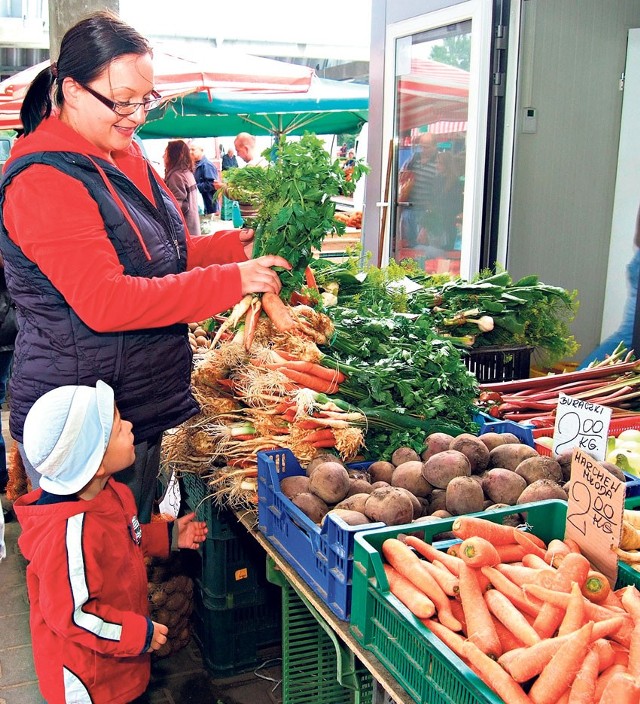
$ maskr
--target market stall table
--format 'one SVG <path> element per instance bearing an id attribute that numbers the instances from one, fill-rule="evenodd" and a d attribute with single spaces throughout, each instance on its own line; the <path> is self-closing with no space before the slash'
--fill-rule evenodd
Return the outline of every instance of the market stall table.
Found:
<path id="1" fill-rule="evenodd" d="M 252 510 L 235 510 L 235 515 L 251 536 L 264 548 L 266 555 L 272 559 L 275 564 L 298 594 L 313 606 L 340 639 L 367 669 L 393 701 L 399 704 L 415 704 L 413 700 L 381 663 L 371 652 L 364 650 L 351 633 L 349 629 L 349 622 L 338 619 L 329 608 L 311 589 L 301 578 L 293 568 L 275 549 L 257 528 L 257 513 Z"/>

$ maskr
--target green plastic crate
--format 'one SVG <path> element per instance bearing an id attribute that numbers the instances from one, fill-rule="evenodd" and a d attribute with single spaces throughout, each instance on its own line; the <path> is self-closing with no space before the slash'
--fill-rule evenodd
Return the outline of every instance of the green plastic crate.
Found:
<path id="1" fill-rule="evenodd" d="M 282 700 L 288 704 L 373 704 L 374 681 L 371 675 L 350 650 L 340 642 L 335 633 L 313 606 L 292 587 L 282 573 L 276 569 L 272 559 L 267 560 L 268 579 L 282 588 Z"/>
<path id="2" fill-rule="evenodd" d="M 412 698 L 419 704 L 504 704 L 502 699 L 493 692 L 441 641 L 437 638 L 402 604 L 389 591 L 381 554 L 381 547 L 384 540 L 409 532 L 430 542 L 435 534 L 450 530 L 455 517 L 432 523 L 398 526 L 359 533 L 355 536 L 352 604 L 350 629 L 360 644 L 372 651 Z M 532 532 L 547 542 L 554 538 L 564 538 L 567 502 L 555 500 L 527 504 L 489 512 L 474 514 L 498 523 L 513 513 L 524 513 Z M 640 584 L 640 574 L 620 563 L 617 587 Z"/>
<path id="3" fill-rule="evenodd" d="M 218 509 L 211 500 L 206 482 L 194 473 L 183 477 L 183 498 L 191 510 L 195 511 L 198 519 L 206 522 L 208 529 L 207 537 L 197 550 L 200 566 L 196 580 L 207 608 L 224 609 L 255 606 L 265 602 L 268 594 L 274 595 L 273 585 L 268 584 L 265 571 L 265 553 L 257 541 L 250 536 L 231 511 Z"/>

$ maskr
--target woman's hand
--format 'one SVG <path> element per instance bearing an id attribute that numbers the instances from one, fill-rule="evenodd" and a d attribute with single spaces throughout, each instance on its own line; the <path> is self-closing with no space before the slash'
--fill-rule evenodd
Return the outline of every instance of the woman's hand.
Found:
<path id="1" fill-rule="evenodd" d="M 254 230 L 250 229 L 244 228 L 240 230 L 239 235 L 240 242 L 244 245 L 244 249 L 247 260 L 252 258 L 254 238 Z"/>
<path id="2" fill-rule="evenodd" d="M 276 255 L 267 255 L 239 263 L 238 266 L 240 270 L 241 278 L 242 292 L 243 296 L 248 294 L 269 292 L 277 294 L 281 291 L 281 282 L 276 272 L 270 268 L 278 265 L 290 271 L 291 265 L 283 258 Z"/>

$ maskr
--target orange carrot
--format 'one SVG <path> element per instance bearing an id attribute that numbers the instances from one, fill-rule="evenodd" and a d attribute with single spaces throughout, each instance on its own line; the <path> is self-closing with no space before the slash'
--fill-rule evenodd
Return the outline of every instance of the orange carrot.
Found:
<path id="1" fill-rule="evenodd" d="M 609 581 L 602 573 L 595 571 L 590 571 L 582 587 L 582 594 L 591 601 L 599 604 L 605 601 L 607 597 L 611 592 L 611 587 Z"/>
<path id="2" fill-rule="evenodd" d="M 522 530 L 518 528 L 513 528 L 515 541 L 521 544 L 525 543 L 521 541 L 524 536 L 528 541 L 532 543 L 542 550 L 546 550 L 547 546 L 545 542 L 540 538 L 534 534 L 530 532 Z"/>
<path id="3" fill-rule="evenodd" d="M 582 551 L 580 547 L 577 542 L 573 539 L 565 537 L 563 541 L 570 551 L 578 554 L 582 554 Z"/>
<path id="4" fill-rule="evenodd" d="M 346 377 L 342 372 L 328 368 L 313 362 L 302 360 L 286 360 L 280 363 L 273 363 L 264 365 L 269 369 L 282 371 L 288 369 L 312 375 L 331 382 L 341 383 L 345 381 Z"/>
<path id="5" fill-rule="evenodd" d="M 454 598 L 459 592 L 459 579 L 448 570 L 441 562 L 435 560 L 433 564 L 425 560 L 421 562 L 421 563 L 426 570 L 430 572 L 433 577 L 447 595 Z"/>
<path id="6" fill-rule="evenodd" d="M 510 631 L 523 643 L 528 646 L 540 641 L 540 638 L 533 628 L 526 620 L 517 607 L 513 605 L 509 599 L 496 589 L 490 589 L 484 594 L 484 598 L 491 613 Z"/>
<path id="7" fill-rule="evenodd" d="M 439 551 L 430 544 L 416 536 L 410 535 L 400 535 L 397 537 L 420 554 L 432 562 L 438 560 L 443 564 L 457 577 L 459 573 L 460 558 L 449 555 L 447 552 Z"/>
<path id="8" fill-rule="evenodd" d="M 598 650 L 592 649 L 586 655 L 583 662 L 576 675 L 567 704 L 593 704 L 598 673 L 599 659 Z"/>
<path id="9" fill-rule="evenodd" d="M 382 551 L 385 558 L 394 568 L 428 596 L 434 603 L 437 611 L 439 620 L 453 631 L 460 631 L 463 627 L 452 614 L 449 599 L 435 580 L 423 567 L 421 561 L 409 547 L 399 540 L 391 538 L 384 541 L 382 545 Z"/>
<path id="10" fill-rule="evenodd" d="M 559 649 L 574 634 L 569 634 L 564 636 L 544 639 L 538 643 L 518 650 L 505 653 L 499 658 L 499 662 L 514 679 L 519 682 L 525 682 L 540 674 L 542 670 L 550 661 Z M 593 625 L 591 640 L 595 641 L 610 635 L 613 630 L 620 627 L 622 619 L 611 619 L 611 622 L 602 621 Z"/>
<path id="11" fill-rule="evenodd" d="M 530 553 L 523 556 L 522 560 L 522 564 L 527 567 L 534 569 L 545 569 L 549 567 L 549 565 L 546 561 L 531 553 Z"/>
<path id="12" fill-rule="evenodd" d="M 628 663 L 629 673 L 635 677 L 640 677 L 640 621 L 636 621 L 631 636 L 630 641 Z"/>
<path id="13" fill-rule="evenodd" d="M 334 394 L 338 391 L 338 384 L 334 381 L 328 381 L 313 375 L 301 372 L 285 367 L 279 367 L 280 374 L 281 373 L 292 381 L 301 386 L 321 393 Z"/>
<path id="14" fill-rule="evenodd" d="M 599 704 L 637 704 L 640 700 L 640 682 L 630 674 L 623 672 L 617 672 L 609 680 L 599 700 Z"/>
<path id="15" fill-rule="evenodd" d="M 523 647 L 523 643 L 494 616 L 493 620 L 500 642 L 503 653 L 506 653 L 513 650 L 518 649 Z"/>
<path id="16" fill-rule="evenodd" d="M 463 652 L 469 662 L 479 674 L 485 684 L 506 702 L 510 704 L 530 704 L 529 698 L 518 684 L 493 660 L 472 642 L 468 640 L 464 643 Z"/>
<path id="17" fill-rule="evenodd" d="M 296 327 L 296 322 L 285 303 L 280 298 L 277 294 L 269 292 L 264 292 L 261 298 L 263 310 L 278 331 L 283 332 L 288 332 L 292 330 Z"/>
<path id="18" fill-rule="evenodd" d="M 462 658 L 464 657 L 464 650 L 463 646 L 465 641 L 464 638 L 457 633 L 451 630 L 435 619 L 421 619 L 422 623 L 435 635 L 441 640 L 457 655 Z"/>
<path id="19" fill-rule="evenodd" d="M 454 535 L 462 540 L 473 537 L 481 537 L 493 544 L 494 546 L 512 544 L 514 541 L 512 527 L 505 526 L 485 519 L 472 516 L 465 515 L 456 517 L 451 528 Z"/>
<path id="20" fill-rule="evenodd" d="M 544 588 L 534 584 L 529 584 L 522 588 L 525 594 L 535 597 L 547 603 L 566 609 L 568 605 L 570 597 L 568 593 L 558 591 Z M 605 620 L 617 616 L 622 616 L 626 621 L 629 617 L 623 613 L 618 612 L 606 607 L 596 604 L 585 599 L 586 618 L 596 621 Z"/>
<path id="21" fill-rule="evenodd" d="M 464 540 L 461 544 L 459 550 L 460 557 L 465 563 L 471 567 L 493 566 L 501 562 L 500 557 L 495 547 L 486 539 L 475 536 Z"/>
<path id="22" fill-rule="evenodd" d="M 521 561 L 527 553 L 527 548 L 516 543 L 506 545 L 499 545 L 494 547 L 500 557 L 500 562 L 506 564 Z"/>
<path id="23" fill-rule="evenodd" d="M 450 599 L 450 603 L 452 612 L 454 616 L 462 625 L 462 632 L 466 638 L 467 632 L 466 623 L 462 606 L 459 599 Z"/>
<path id="24" fill-rule="evenodd" d="M 539 570 L 535 576 L 531 583 L 541 586 L 548 589 L 554 589 L 558 591 L 570 592 L 572 581 L 558 570 L 550 568 L 543 570 Z"/>
<path id="25" fill-rule="evenodd" d="M 614 592 L 616 591 L 611 590 L 605 599 L 601 603 L 602 605 L 618 609 L 622 611 L 624 610 L 622 603 L 619 596 Z"/>
<path id="26" fill-rule="evenodd" d="M 305 283 L 307 287 L 316 291 L 319 290 L 313 270 L 309 265 L 305 269 Z"/>
<path id="27" fill-rule="evenodd" d="M 571 552 L 563 558 L 561 565 L 557 568 L 561 574 L 565 575 L 572 581 L 577 582 L 581 587 L 584 582 L 591 568 L 589 561 L 584 555 Z"/>
<path id="28" fill-rule="evenodd" d="M 625 670 L 628 670 L 629 656 L 629 649 L 619 643 L 612 641 L 606 641 L 609 642 L 612 648 L 614 653 L 613 664 L 619 664 L 624 666 Z"/>
<path id="29" fill-rule="evenodd" d="M 571 552 L 569 548 L 561 539 L 554 539 L 549 542 L 544 558 L 546 562 L 554 567 L 558 567 L 564 557 Z"/>
<path id="30" fill-rule="evenodd" d="M 599 675 L 596 686 L 594 701 L 596 702 L 600 702 L 603 692 L 611 678 L 616 674 L 622 672 L 627 672 L 626 667 L 620 664 L 615 664 L 607 669 Z"/>
<path id="31" fill-rule="evenodd" d="M 598 654 L 598 674 L 614 664 L 615 664 L 617 656 L 617 652 L 614 648 L 612 642 L 606 639 L 596 639 L 592 645 L 592 650 Z"/>
<path id="32" fill-rule="evenodd" d="M 529 533 L 525 533 L 514 528 L 513 533 L 514 537 L 517 543 L 526 549 L 528 553 L 536 554 L 543 560 L 545 556 L 546 546 L 540 539 L 533 540 L 536 537 Z M 537 541 L 542 543 L 543 548 Z"/>
<path id="33" fill-rule="evenodd" d="M 488 578 L 491 584 L 509 598 L 512 603 L 525 613 L 536 617 L 542 607 L 542 601 L 535 597 L 531 597 L 524 593 L 523 589 L 514 584 L 511 580 L 499 572 L 496 568 L 484 567 L 480 569 L 484 576 Z"/>
<path id="34" fill-rule="evenodd" d="M 577 631 L 567 636 L 567 640 L 544 668 L 530 689 L 529 696 L 533 704 L 553 704 L 573 682 L 589 649 L 593 622 L 590 621 Z"/>
<path id="35" fill-rule="evenodd" d="M 485 601 L 474 569 L 466 564 L 461 565 L 459 581 L 460 598 L 464 613 L 467 629 L 468 640 L 474 643 L 485 653 L 496 658 L 502 654 L 500 642 L 487 605 Z"/>
<path id="36" fill-rule="evenodd" d="M 311 443 L 321 440 L 333 440 L 335 444 L 335 437 L 332 428 L 318 428 L 304 437 L 304 442 Z"/>
<path id="37" fill-rule="evenodd" d="M 495 569 L 502 573 L 519 586 L 521 586 L 526 583 L 533 583 L 537 573 L 536 569 L 518 565 L 506 564 L 502 563 L 495 566 Z"/>
<path id="38" fill-rule="evenodd" d="M 393 567 L 385 564 L 383 567 L 389 583 L 389 588 L 392 594 L 398 598 L 417 618 L 429 618 L 435 614 L 435 606 L 431 600 L 411 582 L 396 571 Z"/>
<path id="39" fill-rule="evenodd" d="M 621 597 L 621 601 L 625 610 L 629 613 L 636 622 L 640 621 L 640 592 L 633 586 L 627 586 L 622 592 Z"/>
<path id="40" fill-rule="evenodd" d="M 460 548 L 460 543 L 459 543 L 448 546 L 450 547 L 446 550 L 447 554 L 453 557 L 455 557 L 461 560 L 459 546 Z"/>
<path id="41" fill-rule="evenodd" d="M 585 621 L 585 611 L 584 600 L 579 585 L 574 582 L 571 587 L 570 598 L 563 618 L 558 630 L 558 635 L 561 636 L 576 631 L 584 625 Z"/>

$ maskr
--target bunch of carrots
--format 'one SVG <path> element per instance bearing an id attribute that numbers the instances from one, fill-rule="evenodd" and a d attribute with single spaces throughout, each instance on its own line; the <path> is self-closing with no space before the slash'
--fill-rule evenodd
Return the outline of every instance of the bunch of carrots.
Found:
<path id="1" fill-rule="evenodd" d="M 381 547 L 390 591 L 436 636 L 467 664 L 506 704 L 638 704 L 640 700 L 640 593 L 633 585 L 614 591 L 603 575 L 593 569 L 574 541 L 551 540 L 548 545 L 531 533 L 473 516 L 460 516 L 453 522 L 452 531 L 461 541 L 444 553 L 413 534 L 385 540 Z"/>
<path id="2" fill-rule="evenodd" d="M 525 420 L 541 427 L 552 427 L 560 392 L 585 401 L 613 407 L 613 417 L 629 416 L 630 410 L 637 408 L 640 398 L 640 360 L 635 361 L 619 361 L 592 367 L 577 371 L 491 384 L 481 384 L 478 400 L 479 407 L 493 417 L 518 422 Z"/>

